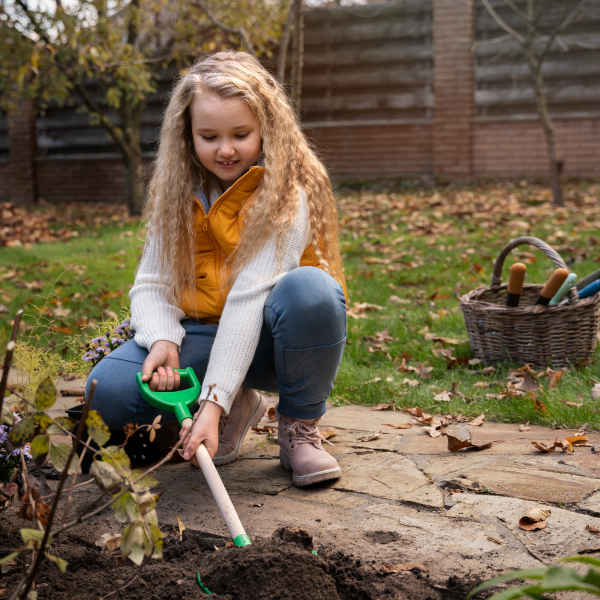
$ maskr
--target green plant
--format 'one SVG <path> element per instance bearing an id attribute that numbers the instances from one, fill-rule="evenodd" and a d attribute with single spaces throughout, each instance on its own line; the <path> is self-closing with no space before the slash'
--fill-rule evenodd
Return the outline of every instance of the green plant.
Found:
<path id="1" fill-rule="evenodd" d="M 535 600 L 544 600 L 548 598 L 542 594 L 564 591 L 578 591 L 600 596 L 600 560 L 585 556 L 578 556 L 560 559 L 564 562 L 578 562 L 592 565 L 585 575 L 579 575 L 576 571 L 568 567 L 559 565 L 547 568 L 527 569 L 509 572 L 484 582 L 469 593 L 467 600 L 483 590 L 507 581 L 518 579 L 531 579 L 540 581 L 540 583 L 530 584 L 508 589 L 493 595 L 489 600 L 516 600 L 520 598 L 529 598 Z"/>

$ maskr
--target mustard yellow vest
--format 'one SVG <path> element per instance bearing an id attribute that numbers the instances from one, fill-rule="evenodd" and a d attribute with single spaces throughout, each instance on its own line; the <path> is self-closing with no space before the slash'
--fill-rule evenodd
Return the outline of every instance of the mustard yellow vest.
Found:
<path id="1" fill-rule="evenodd" d="M 196 237 L 195 260 L 196 286 L 185 293 L 179 306 L 187 316 L 208 323 L 218 323 L 223 310 L 229 290 L 226 285 L 230 272 L 227 259 L 239 242 L 244 216 L 251 205 L 252 197 L 262 180 L 265 168 L 254 166 L 214 202 L 207 214 L 199 199 L 194 196 Z M 322 268 L 312 246 L 308 245 L 301 258 L 299 266 L 311 266 Z M 336 277 L 346 293 L 345 282 Z"/>

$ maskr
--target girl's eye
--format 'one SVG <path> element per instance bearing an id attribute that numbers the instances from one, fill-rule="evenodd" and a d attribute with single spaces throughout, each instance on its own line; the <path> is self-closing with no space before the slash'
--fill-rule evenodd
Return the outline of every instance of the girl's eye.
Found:
<path id="1" fill-rule="evenodd" d="M 250 134 L 248 133 L 244 133 L 242 134 L 237 134 L 234 136 L 238 139 L 244 139 Z"/>
<path id="2" fill-rule="evenodd" d="M 212 141 L 216 139 L 216 136 L 200 136 L 206 141 Z"/>

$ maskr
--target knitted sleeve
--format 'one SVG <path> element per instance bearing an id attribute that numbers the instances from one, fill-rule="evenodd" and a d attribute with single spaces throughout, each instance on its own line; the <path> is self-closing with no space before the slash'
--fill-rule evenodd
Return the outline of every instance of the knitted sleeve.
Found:
<path id="1" fill-rule="evenodd" d="M 170 341 L 180 346 L 186 332 L 180 323 L 185 313 L 171 300 L 170 290 L 170 282 L 166 276 L 161 277 L 160 271 L 159 246 L 158 240 L 149 233 L 134 284 L 129 295 L 131 302 L 131 327 L 136 332 L 134 339 L 138 345 L 150 350 L 154 342 L 161 340 Z"/>
<path id="2" fill-rule="evenodd" d="M 208 399 L 218 404 L 228 414 L 234 398 L 243 382 L 255 353 L 263 323 L 263 311 L 266 300 L 273 287 L 289 272 L 299 266 L 301 257 L 307 245 L 310 228 L 308 208 L 305 194 L 301 190 L 298 217 L 288 233 L 285 241 L 283 259 L 279 269 L 275 251 L 276 247 L 276 237 L 271 238 L 251 262 L 238 276 L 228 296 L 212 349 L 199 401 Z"/>

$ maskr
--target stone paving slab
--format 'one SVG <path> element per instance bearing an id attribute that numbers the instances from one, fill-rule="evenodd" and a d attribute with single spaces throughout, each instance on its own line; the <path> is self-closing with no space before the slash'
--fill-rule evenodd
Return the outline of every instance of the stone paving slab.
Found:
<path id="1" fill-rule="evenodd" d="M 468 505 L 478 514 L 486 517 L 492 522 L 501 523 L 524 544 L 528 551 L 545 562 L 554 562 L 555 558 L 574 555 L 582 548 L 592 546 L 598 546 L 598 536 L 585 531 L 586 525 L 592 525 L 600 529 L 600 518 L 590 516 L 526 500 L 504 497 L 461 493 L 460 502 Z M 518 524 L 520 518 L 525 515 L 532 506 L 538 506 L 546 509 L 551 508 L 552 512 L 548 517 L 546 529 L 527 532 L 521 529 Z"/>
<path id="2" fill-rule="evenodd" d="M 342 490 L 335 489 L 335 482 L 324 482 L 321 484 L 317 484 L 313 486 L 301 487 L 291 486 L 278 495 L 300 500 L 344 508 L 354 508 L 365 505 L 373 501 L 372 499 Z"/>
<path id="3" fill-rule="evenodd" d="M 600 480 L 596 474 L 569 465 L 563 466 L 558 455 L 554 457 L 525 455 L 525 456 L 484 455 L 479 454 L 418 457 L 417 466 L 435 479 L 438 484 L 454 486 L 454 481 L 460 483 L 461 477 L 486 487 L 498 494 L 526 499 L 554 502 L 581 502 L 588 495 L 600 489 Z"/>
<path id="4" fill-rule="evenodd" d="M 422 505 L 434 508 L 443 508 L 443 498 L 441 492 L 435 484 L 431 483 L 416 467 L 413 462 L 394 453 L 376 453 L 371 455 L 342 458 L 340 464 L 344 475 L 333 484 L 336 489 L 362 493 L 376 497 Z"/>
<path id="5" fill-rule="evenodd" d="M 578 504 L 579 508 L 596 517 L 600 517 L 600 492 L 596 492 Z"/>

